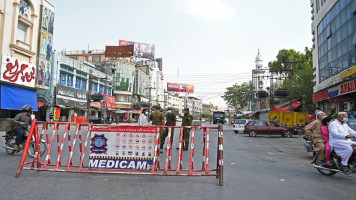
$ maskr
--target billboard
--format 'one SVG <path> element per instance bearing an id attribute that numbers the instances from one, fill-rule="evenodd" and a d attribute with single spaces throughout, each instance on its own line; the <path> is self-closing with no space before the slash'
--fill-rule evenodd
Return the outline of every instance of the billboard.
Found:
<path id="1" fill-rule="evenodd" d="M 193 93 L 194 93 L 194 85 L 192 84 L 173 83 L 167 82 L 167 91 L 176 92 Z"/>
<path id="2" fill-rule="evenodd" d="M 40 22 L 41 22 L 39 30 L 38 53 L 37 67 L 37 71 L 36 84 L 38 85 L 45 86 L 49 86 L 51 70 L 51 61 L 53 45 L 54 15 L 54 13 L 49 9 L 44 6 L 42 6 L 41 14 L 41 18 Z"/>
<path id="3" fill-rule="evenodd" d="M 126 46 L 106 46 L 105 51 L 105 57 L 111 57 L 115 58 L 122 57 L 129 57 L 133 56 L 134 45 L 128 45 Z"/>
<path id="4" fill-rule="evenodd" d="M 1 71 L 1 75 L 0 80 L 4 82 L 15 84 L 19 85 L 33 88 L 35 85 L 36 68 L 34 64 L 24 62 L 16 58 L 8 56 L 4 54 L 2 56 Z"/>
<path id="5" fill-rule="evenodd" d="M 135 57 L 141 58 L 145 58 L 154 59 L 155 50 L 155 46 L 151 44 L 148 44 L 135 42 L 123 40 L 119 40 L 119 46 L 123 46 L 132 45 L 134 46 L 134 52 L 133 52 Z"/>

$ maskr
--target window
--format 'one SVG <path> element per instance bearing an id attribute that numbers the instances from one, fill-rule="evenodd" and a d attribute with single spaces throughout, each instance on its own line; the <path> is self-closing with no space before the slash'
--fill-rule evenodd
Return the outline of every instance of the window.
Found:
<path id="1" fill-rule="evenodd" d="M 18 23 L 17 33 L 17 37 L 16 39 L 26 43 L 27 41 L 26 36 L 27 38 L 27 32 L 28 28 L 27 25 L 23 24 L 25 23 L 19 22 Z"/>
<path id="2" fill-rule="evenodd" d="M 66 74 L 62 72 L 60 72 L 60 84 L 62 85 L 66 85 Z"/>
<path id="3" fill-rule="evenodd" d="M 87 80 L 83 79 L 82 80 L 81 89 L 83 90 L 87 90 Z"/>
<path id="4" fill-rule="evenodd" d="M 92 61 L 95 62 L 101 62 L 101 56 L 99 55 L 94 55 L 96 56 L 92 56 Z"/>
<path id="5" fill-rule="evenodd" d="M 67 81 L 67 86 L 73 87 L 73 75 L 69 75 L 68 73 L 67 78 L 68 76 Z"/>
<path id="6" fill-rule="evenodd" d="M 98 90 L 98 83 L 93 83 L 92 87 L 92 91 L 95 92 L 99 91 Z"/>
<path id="7" fill-rule="evenodd" d="M 266 123 L 263 121 L 256 121 L 255 126 L 266 126 Z"/>
<path id="8" fill-rule="evenodd" d="M 82 79 L 78 77 L 76 79 L 76 87 L 77 89 L 81 89 Z"/>
<path id="9" fill-rule="evenodd" d="M 99 87 L 99 93 L 104 93 L 104 87 L 105 86 L 101 85 Z"/>
<path id="10" fill-rule="evenodd" d="M 85 56 L 85 61 L 89 62 L 89 56 Z"/>
<path id="11" fill-rule="evenodd" d="M 251 121 L 246 124 L 249 126 L 253 126 L 254 121 Z"/>

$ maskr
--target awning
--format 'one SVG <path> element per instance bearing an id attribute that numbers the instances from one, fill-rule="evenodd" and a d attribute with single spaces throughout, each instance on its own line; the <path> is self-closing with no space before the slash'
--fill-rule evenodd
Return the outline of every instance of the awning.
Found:
<path id="1" fill-rule="evenodd" d="M 290 109 L 289 105 L 284 105 L 286 106 L 279 107 L 273 106 L 273 110 L 276 111 L 289 111 Z M 295 101 L 292 105 L 292 110 L 294 110 L 300 107 L 301 106 L 301 102 L 299 101 Z"/>
<path id="2" fill-rule="evenodd" d="M 37 102 L 38 109 L 39 108 L 45 106 L 45 103 L 43 102 Z"/>
<path id="3" fill-rule="evenodd" d="M 130 110 L 125 113 L 141 114 L 142 114 L 142 110 Z"/>
<path id="4" fill-rule="evenodd" d="M 22 107 L 27 104 L 32 106 L 33 107 L 33 111 L 38 111 L 37 101 L 36 90 L 21 88 L 4 84 L 1 84 L 1 108 L 4 109 L 18 110 L 22 110 Z"/>
<path id="5" fill-rule="evenodd" d="M 102 107 L 100 102 L 91 102 L 90 105 L 90 107 L 92 107 L 96 108 L 101 109 Z"/>

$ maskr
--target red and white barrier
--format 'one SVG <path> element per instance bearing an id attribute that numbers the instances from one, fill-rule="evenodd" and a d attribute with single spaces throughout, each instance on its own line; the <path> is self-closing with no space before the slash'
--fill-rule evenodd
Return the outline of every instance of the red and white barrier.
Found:
<path id="1" fill-rule="evenodd" d="M 153 175 L 170 176 L 214 176 L 219 179 L 219 185 L 223 185 L 223 126 L 214 127 L 174 126 L 124 126 L 85 124 L 57 122 L 38 122 L 34 119 L 28 138 L 34 136 L 35 140 L 36 150 L 35 158 L 31 159 L 27 157 L 30 140 L 27 141 L 17 171 L 16 177 L 20 177 L 22 170 L 29 170 L 59 172 L 84 173 L 121 174 Z M 159 147 L 160 141 L 159 132 L 160 128 L 168 128 L 167 150 L 163 156 L 164 163 L 162 168 L 160 161 L 161 156 Z M 179 130 L 179 147 L 176 160 L 177 165 L 173 169 L 172 158 L 172 146 L 171 142 L 172 132 L 174 128 Z M 215 136 L 211 130 L 216 130 L 217 142 L 216 146 L 217 150 L 216 161 L 217 164 L 215 169 L 209 168 L 211 164 L 210 156 L 211 142 L 211 136 Z M 190 128 L 191 141 L 189 147 L 189 151 L 186 152 L 187 156 L 183 156 L 183 128 Z M 44 160 L 40 155 L 40 142 L 42 138 L 46 139 L 48 149 Z M 202 153 L 201 157 L 196 157 L 196 137 L 202 138 Z M 201 168 L 195 168 L 194 165 L 201 158 Z M 202 129 L 202 135 L 197 134 L 197 129 Z M 189 162 L 188 167 L 183 168 L 185 162 Z M 182 158 L 189 158 L 186 161 Z M 54 163 L 52 158 L 56 158 Z M 60 131 L 64 129 L 63 133 Z"/>

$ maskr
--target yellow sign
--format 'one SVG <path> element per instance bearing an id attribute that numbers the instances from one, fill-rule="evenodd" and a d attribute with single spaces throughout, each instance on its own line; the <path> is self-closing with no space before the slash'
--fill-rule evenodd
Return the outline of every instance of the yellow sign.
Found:
<path id="1" fill-rule="evenodd" d="M 356 66 L 353 67 L 349 69 L 349 70 L 345 72 L 341 72 L 340 75 L 341 79 L 347 78 L 348 77 L 354 74 L 356 74 Z"/>

